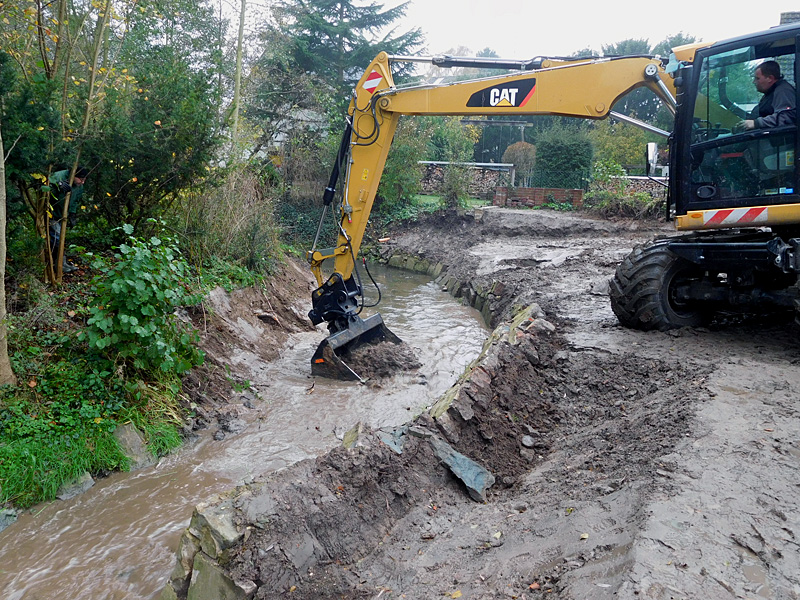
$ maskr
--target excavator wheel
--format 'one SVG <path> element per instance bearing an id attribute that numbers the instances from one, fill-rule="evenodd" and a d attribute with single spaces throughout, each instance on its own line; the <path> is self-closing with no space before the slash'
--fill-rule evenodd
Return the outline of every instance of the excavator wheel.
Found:
<path id="1" fill-rule="evenodd" d="M 612 310 L 624 326 L 644 331 L 655 330 L 663 331 L 683 327 L 692 327 L 701 325 L 708 321 L 708 313 L 697 306 L 684 302 L 677 298 L 675 291 L 678 284 L 702 278 L 703 272 L 696 266 L 672 253 L 664 243 L 652 242 L 634 248 L 618 267 L 610 285 L 610 297 Z"/>

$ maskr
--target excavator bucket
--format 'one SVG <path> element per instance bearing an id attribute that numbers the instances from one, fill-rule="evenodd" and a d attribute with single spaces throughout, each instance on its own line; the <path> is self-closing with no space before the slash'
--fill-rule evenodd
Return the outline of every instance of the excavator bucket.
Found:
<path id="1" fill-rule="evenodd" d="M 366 344 L 388 341 L 396 344 L 403 343 L 384 323 L 379 313 L 365 319 L 357 318 L 351 321 L 348 328 L 332 334 L 320 343 L 312 358 L 312 375 L 350 381 L 361 381 L 362 379 L 346 362 L 353 351 Z"/>

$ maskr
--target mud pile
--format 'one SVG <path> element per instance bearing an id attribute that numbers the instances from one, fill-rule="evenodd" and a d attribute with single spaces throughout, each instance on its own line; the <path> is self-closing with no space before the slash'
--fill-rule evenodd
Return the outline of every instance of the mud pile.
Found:
<path id="1" fill-rule="evenodd" d="M 554 525 L 541 532 L 535 524 L 543 513 L 566 501 L 576 504 L 617 492 L 629 477 L 642 483 L 655 480 L 656 460 L 679 440 L 694 399 L 703 394 L 701 376 L 686 385 L 684 402 L 666 403 L 662 399 L 691 378 L 683 366 L 626 356 L 624 361 L 572 352 L 539 308 L 534 305 L 494 332 L 477 363 L 430 411 L 406 427 L 391 431 L 362 431 L 350 448 L 342 447 L 314 461 L 306 461 L 238 491 L 216 504 L 229 506 L 225 517 L 237 534 L 231 543 L 202 543 L 222 536 L 197 524 L 214 521 L 197 513 L 181 547 L 195 549 L 184 554 L 182 562 L 202 565 L 200 571 L 177 569 L 169 589 L 182 598 L 192 584 L 192 599 L 210 598 L 201 589 L 218 590 L 222 582 L 245 597 L 351 598 L 374 597 L 381 590 L 420 599 L 470 589 L 474 597 L 489 598 L 512 590 L 521 594 L 535 581 L 551 590 L 563 589 L 566 581 L 561 570 L 556 576 L 537 549 Z M 549 490 L 544 495 L 529 475 L 556 453 L 563 457 L 544 471 Z M 511 536 L 526 538 L 511 566 L 500 549 Z M 524 518 L 516 526 L 504 521 L 497 531 L 486 532 L 486 523 L 513 514 Z M 481 469 L 491 474 L 493 485 L 477 490 L 470 476 Z M 436 577 L 430 564 L 454 562 L 456 589 L 450 567 L 446 578 Z M 514 572 L 501 580 L 485 575 L 505 569 Z M 489 504 L 473 501 L 476 490 Z M 568 521 L 571 510 L 555 517 Z"/>
<path id="2" fill-rule="evenodd" d="M 413 371 L 420 368 L 421 364 L 414 353 L 413 349 L 406 343 L 394 343 L 387 340 L 375 343 L 363 345 L 346 355 L 341 357 L 348 365 L 354 371 L 363 379 L 381 379 L 390 377 L 399 373 Z"/>

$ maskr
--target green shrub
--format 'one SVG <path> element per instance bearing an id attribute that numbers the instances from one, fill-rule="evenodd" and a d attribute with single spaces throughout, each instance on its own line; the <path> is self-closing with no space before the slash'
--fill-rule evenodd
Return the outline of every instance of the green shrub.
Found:
<path id="1" fill-rule="evenodd" d="M 424 159 L 427 141 L 430 136 L 430 127 L 428 121 L 412 117 L 400 120 L 381 178 L 373 211 L 388 215 L 397 211 L 408 205 L 419 192 L 421 188 L 422 172 L 419 161 Z"/>
<path id="2" fill-rule="evenodd" d="M 542 204 L 542 208 L 545 208 L 558 211 L 565 212 L 572 211 L 576 209 L 571 202 L 558 202 L 554 201 L 548 201 Z"/>
<path id="3" fill-rule="evenodd" d="M 529 186 L 529 180 L 533 172 L 536 160 L 536 147 L 532 144 L 522 141 L 509 145 L 505 151 L 502 158 L 502 162 L 507 163 L 513 163 L 516 168 L 516 187 L 522 187 Z"/>
<path id="4" fill-rule="evenodd" d="M 197 333 L 179 324 L 174 312 L 177 308 L 197 304 L 201 298 L 190 290 L 186 282 L 189 277 L 189 268 L 172 239 L 167 237 L 142 240 L 133 236 L 133 226 L 125 224 L 122 228 L 129 242 L 119 246 L 113 260 L 97 256 L 92 265 L 99 273 L 91 282 L 95 298 L 91 307 L 85 335 L 91 349 L 98 351 L 114 360 L 118 357 L 130 362 L 135 369 L 158 372 L 180 374 L 203 362 L 202 352 L 196 347 Z"/>
<path id="5" fill-rule="evenodd" d="M 216 287 L 221 287 L 229 292 L 235 289 L 261 284 L 265 279 L 264 275 L 250 270 L 245 267 L 233 262 L 226 261 L 216 256 L 212 256 L 208 260 L 204 262 L 201 274 L 202 285 L 206 289 L 212 289 Z"/>
<path id="6" fill-rule="evenodd" d="M 617 217 L 641 219 L 657 219 L 663 214 L 663 201 L 645 192 L 635 192 L 631 190 L 624 169 L 617 163 L 607 160 L 597 161 L 593 167 L 593 179 L 585 199 L 585 206 L 587 210 L 597 213 L 605 217 Z"/>
<path id="7" fill-rule="evenodd" d="M 543 187 L 577 189 L 583 189 L 585 180 L 590 171 L 592 162 L 592 145 L 586 133 L 581 128 L 554 126 L 540 135 L 536 141 L 536 159 L 530 184 L 535 187 Z"/>

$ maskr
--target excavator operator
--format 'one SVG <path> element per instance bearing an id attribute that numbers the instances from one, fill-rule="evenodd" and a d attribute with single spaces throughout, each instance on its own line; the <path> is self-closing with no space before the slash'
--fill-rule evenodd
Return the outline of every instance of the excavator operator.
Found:
<path id="1" fill-rule="evenodd" d="M 762 129 L 794 124 L 796 119 L 795 89 L 781 74 L 780 66 L 776 61 L 770 60 L 762 63 L 756 68 L 753 82 L 758 92 L 764 94 L 759 103 L 742 123 L 742 128 L 747 130 Z"/>

